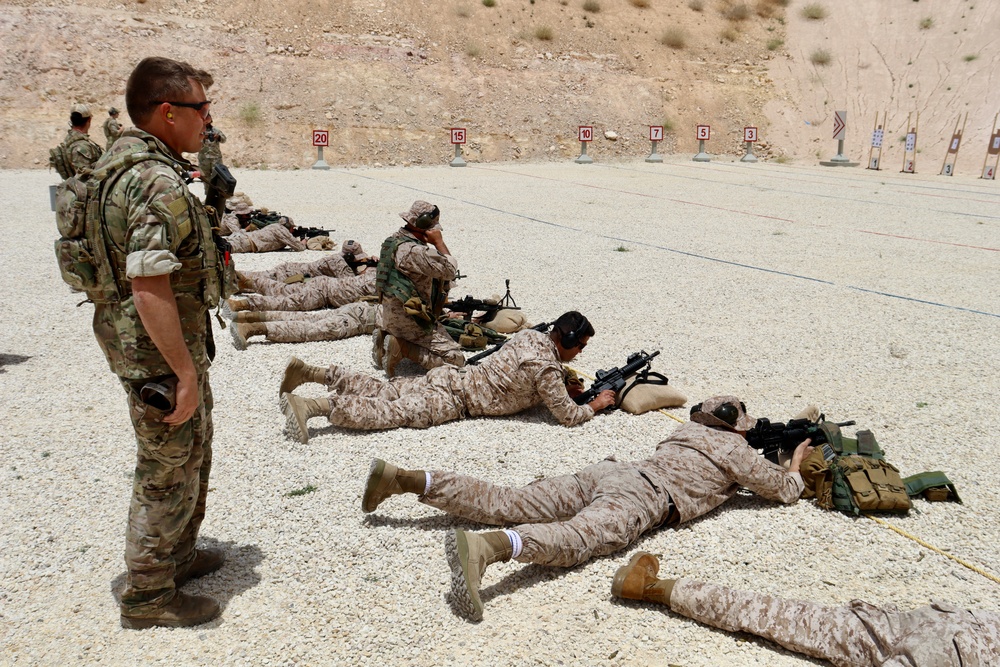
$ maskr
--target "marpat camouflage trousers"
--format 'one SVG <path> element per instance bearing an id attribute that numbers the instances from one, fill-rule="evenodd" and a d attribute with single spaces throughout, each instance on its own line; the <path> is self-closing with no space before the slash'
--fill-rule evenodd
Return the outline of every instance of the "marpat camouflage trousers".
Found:
<path id="1" fill-rule="evenodd" d="M 265 324 L 267 341 L 289 343 L 330 340 L 340 340 L 360 335 L 371 334 L 375 328 L 378 305 L 364 302 L 355 302 L 328 312 L 320 311 L 306 311 L 300 314 L 316 315 L 322 313 L 323 317 L 314 317 L 308 318 L 294 317 L 279 321 L 267 321 Z M 301 315 L 294 311 L 286 311 L 288 315 Z"/>
<path id="2" fill-rule="evenodd" d="M 333 425 L 360 430 L 378 430 L 402 427 L 423 428 L 462 418 L 465 412 L 459 371 L 450 366 L 431 369 L 426 375 L 413 377 L 398 377 L 385 381 L 365 374 L 350 372 L 331 364 L 327 374 L 328 387 L 332 392 L 329 397 L 331 408 L 329 420 Z"/>
<path id="3" fill-rule="evenodd" d="M 128 394 L 128 402 L 137 442 L 137 456 L 126 536 L 125 558 L 128 574 L 121 600 L 122 612 L 131 615 L 142 615 L 169 603 L 175 595 L 174 575 L 185 569 L 195 557 L 195 545 L 204 514 L 211 466 L 213 426 L 211 413 L 213 400 L 207 372 L 199 380 L 202 400 L 191 419 L 182 425 L 170 426 L 158 420 L 164 413 L 140 401 L 139 391 L 147 380 L 121 381 Z"/>
<path id="4" fill-rule="evenodd" d="M 768 639 L 792 651 L 828 661 L 839 667 L 868 667 L 874 665 L 925 667 L 996 665 L 1000 659 L 1000 615 L 989 612 L 972 612 L 936 603 L 903 613 L 892 606 L 880 608 L 858 600 L 841 607 L 829 607 L 806 601 L 788 600 L 767 595 L 745 592 L 682 578 L 674 585 L 669 604 L 673 611 L 708 625 L 730 631 L 748 632 Z"/>
<path id="5" fill-rule="evenodd" d="M 516 560 L 550 566 L 570 567 L 584 563 L 593 557 L 612 553 L 628 546 L 644 533 L 662 524 L 669 515 L 669 495 L 656 490 L 632 464 L 607 460 L 586 468 L 575 474 L 543 479 L 519 488 L 504 487 L 470 477 L 448 472 L 431 471 L 431 488 L 419 501 L 454 515 L 477 522 L 496 525 L 512 525 L 522 538 L 524 548 Z"/>

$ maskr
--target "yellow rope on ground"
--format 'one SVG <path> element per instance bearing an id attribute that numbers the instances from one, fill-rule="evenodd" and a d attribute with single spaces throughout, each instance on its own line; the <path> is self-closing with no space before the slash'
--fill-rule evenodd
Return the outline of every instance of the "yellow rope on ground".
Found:
<path id="1" fill-rule="evenodd" d="M 986 571 L 944 551 L 909 533 L 893 525 L 882 519 L 867 514 L 863 514 L 868 518 L 925 547 L 948 558 L 973 571 L 991 580 L 996 583 L 1000 583 L 1000 578 Z"/>

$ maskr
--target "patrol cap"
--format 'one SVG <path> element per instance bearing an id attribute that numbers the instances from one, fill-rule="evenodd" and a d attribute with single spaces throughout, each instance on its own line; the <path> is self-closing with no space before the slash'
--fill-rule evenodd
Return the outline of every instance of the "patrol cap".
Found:
<path id="1" fill-rule="evenodd" d="M 109 115 L 117 115 L 119 114 L 119 110 L 115 107 L 111 107 L 108 111 Z"/>
<path id="2" fill-rule="evenodd" d="M 361 244 L 355 240 L 345 240 L 342 245 L 341 252 L 345 256 L 365 257 Z"/>
<path id="3" fill-rule="evenodd" d="M 92 114 L 88 106 L 83 104 L 76 104 L 71 108 L 71 113 L 75 113 L 79 114 L 82 118 L 88 118 L 92 116 Z"/>
<path id="4" fill-rule="evenodd" d="M 741 431 L 748 431 L 753 428 L 757 420 L 746 414 L 744 403 L 737 397 L 730 395 L 721 395 L 710 398 L 691 408 L 691 420 L 707 426 L 716 426 Z"/>
<path id="5" fill-rule="evenodd" d="M 420 229 L 425 230 L 429 229 L 436 223 L 439 216 L 439 210 L 437 206 L 421 200 L 418 200 L 413 203 L 408 211 L 399 214 L 406 222 Z"/>

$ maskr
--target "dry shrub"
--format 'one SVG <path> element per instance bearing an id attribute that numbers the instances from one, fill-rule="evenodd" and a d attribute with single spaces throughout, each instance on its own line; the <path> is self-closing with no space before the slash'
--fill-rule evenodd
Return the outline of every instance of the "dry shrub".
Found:
<path id="1" fill-rule="evenodd" d="M 482 4 L 487 7 L 494 7 L 496 4 L 496 0 L 482 0 Z"/>
<path id="2" fill-rule="evenodd" d="M 934 22 L 933 17 L 926 17 L 920 21 L 919 25 L 920 29 L 924 30 L 929 29 L 933 26 Z"/>
<path id="3" fill-rule="evenodd" d="M 587 12 L 594 13 L 600 12 L 601 8 L 600 3 L 596 0 L 585 0 L 582 6 L 583 10 Z"/>
<path id="4" fill-rule="evenodd" d="M 648 8 L 650 5 L 650 0 L 630 0 L 630 4 L 638 8 Z"/>
<path id="5" fill-rule="evenodd" d="M 783 39 L 777 38 L 772 38 L 767 41 L 766 46 L 769 51 L 774 51 L 781 47 L 784 43 Z"/>
<path id="6" fill-rule="evenodd" d="M 469 8 L 465 6 L 460 6 L 455 8 L 455 13 L 458 17 L 463 18 L 467 18 L 472 14 Z"/>
<path id="7" fill-rule="evenodd" d="M 723 10 L 723 16 L 730 21 L 745 21 L 750 17 L 751 13 L 750 8 L 745 3 L 741 2 L 729 6 Z"/>
<path id="8" fill-rule="evenodd" d="M 704 7 L 704 3 L 703 0 L 689 0 L 688 7 L 693 10 L 699 12 L 703 11 Z"/>
<path id="9" fill-rule="evenodd" d="M 534 31 L 534 37 L 539 40 L 544 41 L 551 41 L 554 37 L 554 32 L 552 28 L 548 26 L 537 26 Z"/>
<path id="10" fill-rule="evenodd" d="M 767 19 L 772 18 L 780 14 L 780 9 L 772 3 L 767 0 L 759 0 L 756 7 L 756 12 L 759 17 Z"/>
<path id="11" fill-rule="evenodd" d="M 817 66 L 825 66 L 831 63 L 832 57 L 829 51 L 822 49 L 816 49 L 810 56 L 810 61 Z"/>
<path id="12" fill-rule="evenodd" d="M 672 27 L 665 30 L 661 36 L 660 41 L 664 45 L 674 49 L 682 49 L 686 46 L 687 34 L 681 27 Z"/>
<path id="13" fill-rule="evenodd" d="M 731 24 L 725 28 L 720 32 L 720 37 L 726 41 L 733 42 L 737 40 L 739 36 L 739 32 L 734 25 Z"/>
<path id="14" fill-rule="evenodd" d="M 803 7 L 801 14 L 805 18 L 811 20 L 821 20 L 827 16 L 827 11 L 825 7 L 818 3 L 812 3 Z"/>

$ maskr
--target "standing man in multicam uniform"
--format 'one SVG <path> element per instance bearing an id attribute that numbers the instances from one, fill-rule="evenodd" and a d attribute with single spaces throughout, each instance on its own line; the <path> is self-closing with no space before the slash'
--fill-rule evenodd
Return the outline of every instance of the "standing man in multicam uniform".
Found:
<path id="1" fill-rule="evenodd" d="M 571 427 L 589 420 L 599 411 L 615 403 L 615 393 L 607 389 L 586 405 L 577 405 L 567 391 L 567 374 L 562 364 L 573 360 L 586 346 L 595 330 L 582 314 L 571 311 L 559 317 L 549 335 L 533 329 L 518 332 L 481 365 L 468 367 L 440 366 L 422 376 L 395 378 L 387 382 L 364 374 L 351 372 L 334 365 L 324 368 L 307 365 L 294 357 L 287 366 L 280 390 L 282 409 L 286 416 L 288 432 L 302 442 L 308 442 L 307 420 L 311 417 L 327 417 L 332 424 L 346 428 L 372 430 L 402 427 L 423 428 L 467 417 L 512 415 L 543 402 L 561 424 Z M 332 394 L 326 399 L 307 399 L 289 393 L 305 382 L 325 383 Z"/>
<path id="2" fill-rule="evenodd" d="M 614 575 L 611 593 L 616 597 L 664 604 L 680 615 L 723 630 L 752 633 L 779 644 L 788 650 L 828 661 L 839 667 L 893 666 L 898 667 L 956 667 L 1000 664 L 1000 613 L 959 609 L 938 601 L 905 613 L 893 605 L 878 607 L 856 599 L 845 606 L 835 607 L 747 592 L 685 578 L 675 580 L 657 578 L 659 562 L 651 553 L 639 552 Z"/>
<path id="3" fill-rule="evenodd" d="M 437 206 L 417 199 L 408 211 L 399 214 L 407 224 L 383 242 L 379 258 L 377 292 L 383 306 L 383 329 L 376 330 L 373 339 L 373 360 L 377 366 L 382 367 L 390 378 L 394 376 L 397 363 L 403 358 L 408 358 L 428 370 L 445 364 L 460 367 L 466 362 L 460 347 L 437 320 L 441 313 L 453 280 L 458 270 L 458 263 L 444 243 L 439 222 L 440 212 Z"/>
<path id="4" fill-rule="evenodd" d="M 181 174 L 193 170 L 181 153 L 199 151 L 203 130 L 211 118 L 205 91 L 213 82 L 212 75 L 181 62 L 155 57 L 142 60 L 130 75 L 125 92 L 128 112 L 133 124 L 103 159 L 109 162 L 126 153 L 149 153 L 158 156 L 125 167 L 111 183 L 100 218 L 87 223 L 102 225 L 121 299 L 95 305 L 94 334 L 126 392 L 138 449 L 126 537 L 125 559 L 128 571 L 120 605 L 123 628 L 176 627 L 201 624 L 219 615 L 219 604 L 211 598 L 185 594 L 178 590 L 186 581 L 216 571 L 225 559 L 220 549 L 195 549 L 204 513 L 212 458 L 212 397 L 208 370 L 214 351 L 209 311 L 224 295 L 225 259 L 214 243 L 211 220 L 201 202 L 190 193 Z"/>
<path id="5" fill-rule="evenodd" d="M 124 130 L 118 120 L 119 110 L 112 106 L 108 111 L 109 115 L 103 124 L 103 131 L 106 138 L 106 146 L 105 150 L 109 150 L 115 141 L 120 138 Z"/>
<path id="6" fill-rule="evenodd" d="M 788 470 L 765 459 L 745 442 L 745 434 L 757 421 L 747 415 L 741 401 L 733 396 L 716 396 L 694 407 L 691 419 L 659 444 L 654 455 L 644 460 L 621 463 L 610 458 L 574 474 L 543 479 L 516 490 L 451 472 L 402 470 L 379 459 L 373 462 L 362 499 L 363 512 L 372 512 L 391 494 L 416 493 L 419 501 L 464 519 L 494 525 L 516 524 L 513 529 L 477 534 L 459 529 L 446 535 L 445 551 L 452 573 L 452 592 L 459 611 L 470 620 L 481 620 L 483 609 L 478 587 L 489 564 L 508 560 L 569 568 L 627 547 L 646 532 L 664 525 L 673 527 L 712 511 L 744 487 L 770 500 L 794 504 L 804 487 L 798 467 L 811 450 L 808 439 L 797 447 Z"/>
<path id="7" fill-rule="evenodd" d="M 92 119 L 92 115 L 88 106 L 81 104 L 72 106 L 70 120 L 70 128 L 62 143 L 69 162 L 74 174 L 79 173 L 81 169 L 92 167 L 102 155 L 104 151 L 89 136 Z"/>
<path id="8" fill-rule="evenodd" d="M 202 181 L 207 183 L 211 180 L 215 164 L 223 163 L 221 149 L 221 143 L 226 142 L 226 136 L 210 123 L 207 127 L 201 148 L 198 153 L 198 166 Z"/>

